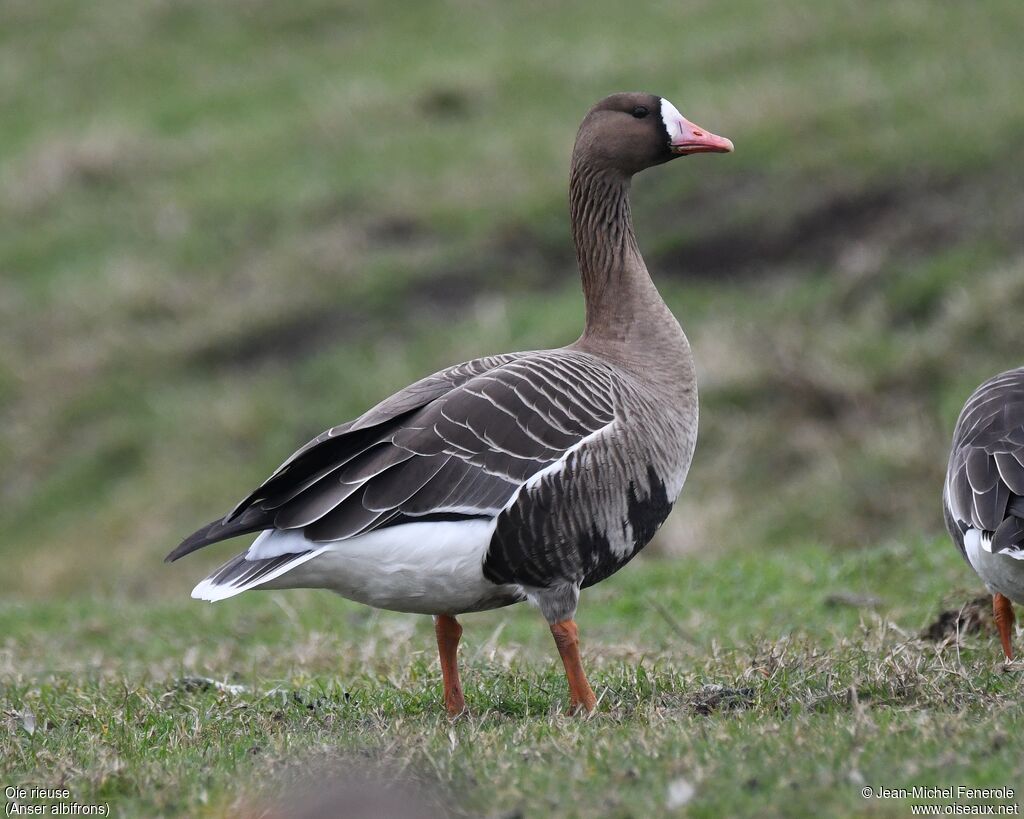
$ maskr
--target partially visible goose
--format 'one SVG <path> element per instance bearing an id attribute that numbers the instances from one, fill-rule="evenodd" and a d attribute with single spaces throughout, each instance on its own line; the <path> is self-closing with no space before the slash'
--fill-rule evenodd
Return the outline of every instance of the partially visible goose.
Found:
<path id="1" fill-rule="evenodd" d="M 983 383 L 967 400 L 956 425 L 943 495 L 945 520 L 948 531 L 965 558 L 992 594 L 995 619 L 1004 653 L 1008 661 L 1013 659 L 1012 639 L 1015 620 L 1012 603 L 1024 604 L 1024 367 L 999 374 Z"/>
<path id="2" fill-rule="evenodd" d="M 462 630 L 455 615 L 532 600 L 547 619 L 568 677 L 571 712 L 592 710 L 597 702 L 581 666 L 574 615 L 581 590 L 608 577 L 634 557 L 661 525 L 682 488 L 694 450 L 698 416 L 694 365 L 687 339 L 650 279 L 633 231 L 627 194 L 633 174 L 688 154 L 732 151 L 732 143 L 687 121 L 669 101 L 646 93 L 619 93 L 606 98 L 589 110 L 579 129 L 571 160 L 570 201 L 572 232 L 585 295 L 586 321 L 582 337 L 565 348 L 490 356 L 444 369 L 407 387 L 354 420 L 328 430 L 297 451 L 228 514 L 193 533 L 166 558 L 171 562 L 211 543 L 259 531 L 253 545 L 199 583 L 192 596 L 214 602 L 251 589 L 322 587 L 377 608 L 434 615 L 447 710 L 454 716 L 465 709 L 455 655 Z"/>

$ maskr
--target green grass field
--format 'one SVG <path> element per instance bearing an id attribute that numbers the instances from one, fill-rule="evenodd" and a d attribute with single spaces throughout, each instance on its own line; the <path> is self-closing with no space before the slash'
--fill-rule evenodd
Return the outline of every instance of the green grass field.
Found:
<path id="1" fill-rule="evenodd" d="M 548 3 L 95 0 L 91 3 L 6 1 L 0 17 L 0 480 L 0 785 L 69 786 L 79 799 L 109 802 L 117 815 L 230 815 L 275 801 L 290 765 L 387 765 L 466 815 L 661 815 L 908 815 L 908 802 L 862 799 L 859 788 L 923 784 L 1007 785 L 1024 780 L 1019 665 L 1005 669 L 989 629 L 941 644 L 917 639 L 922 627 L 983 591 L 941 532 L 940 490 L 951 429 L 963 400 L 984 377 L 1021 362 L 1019 313 L 1024 304 L 1024 48 L 1024 18 L 1018 0 L 972 5 L 927 0 L 806 2 Z M 663 93 L 690 118 L 737 143 L 730 157 L 694 157 L 637 179 L 633 214 L 651 272 L 691 338 L 700 375 L 701 432 L 691 476 L 675 512 L 643 559 L 585 595 L 579 622 L 602 709 L 591 721 L 563 719 L 563 682 L 543 619 L 528 608 L 467 617 L 463 660 L 471 716 L 452 725 L 440 716 L 439 679 L 428 620 L 362 610 L 322 593 L 251 596 L 210 607 L 189 601 L 188 590 L 230 547 L 167 568 L 160 560 L 183 536 L 228 509 L 299 444 L 429 371 L 485 353 L 562 345 L 578 335 L 582 313 L 565 209 L 568 156 L 579 117 L 599 96 L 627 88 Z M 237 694 L 179 682 L 193 676 L 244 686 Z M 842 605 L 850 593 L 873 604 Z"/>
<path id="2" fill-rule="evenodd" d="M 241 806 L 274 802 L 289 764 L 331 764 L 341 780 L 357 765 L 384 764 L 441 795 L 438 800 L 459 815 L 660 815 L 668 810 L 670 784 L 682 780 L 694 788 L 686 809 L 692 816 L 909 815 L 911 800 L 864 800 L 861 787 L 1006 786 L 1022 781 L 1021 665 L 1005 666 L 991 630 L 938 642 L 918 638 L 945 599 L 959 607 L 969 573 L 943 542 L 892 544 L 837 556 L 819 547 L 692 561 L 649 559 L 584 594 L 579 621 L 600 710 L 588 720 L 565 717 L 565 682 L 543 618 L 531 607 L 464 617 L 463 674 L 470 714 L 451 724 L 444 714 L 429 618 L 376 613 L 321 592 L 249 595 L 227 605 L 152 603 L 123 598 L 5 604 L 0 609 L 7 734 L 0 736 L 4 780 L 71 788 L 82 802 L 115 804 L 119 815 L 235 815 Z M 241 687 L 232 693 L 198 681 L 203 678 Z"/>

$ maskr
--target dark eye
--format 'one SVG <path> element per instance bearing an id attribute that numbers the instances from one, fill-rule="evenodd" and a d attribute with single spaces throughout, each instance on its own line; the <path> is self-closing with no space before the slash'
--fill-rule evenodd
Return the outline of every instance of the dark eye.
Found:
<path id="1" fill-rule="evenodd" d="M 648 108 L 641 106 L 636 106 L 632 111 L 632 116 L 639 119 L 643 118 L 647 116 L 649 112 Z"/>

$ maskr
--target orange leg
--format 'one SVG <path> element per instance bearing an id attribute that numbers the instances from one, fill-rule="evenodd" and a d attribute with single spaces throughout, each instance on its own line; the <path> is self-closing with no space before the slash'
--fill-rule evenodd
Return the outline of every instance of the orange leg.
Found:
<path id="1" fill-rule="evenodd" d="M 570 697 L 570 706 L 568 711 L 570 715 L 583 711 L 589 713 L 596 707 L 596 698 L 587 680 L 580 660 L 578 630 L 574 621 L 570 619 L 550 625 L 550 628 L 563 663 L 568 681 Z"/>
<path id="2" fill-rule="evenodd" d="M 444 686 L 445 705 L 449 716 L 454 718 L 465 711 L 465 704 L 459 674 L 457 660 L 457 649 L 463 631 L 461 626 L 452 615 L 438 615 L 435 619 L 435 630 L 437 641 Z"/>
<path id="3" fill-rule="evenodd" d="M 993 596 L 993 605 L 994 617 L 1004 652 L 1007 660 L 1013 660 L 1013 650 L 1011 640 L 1015 621 L 1015 617 L 1011 601 L 1001 594 L 997 593 Z"/>

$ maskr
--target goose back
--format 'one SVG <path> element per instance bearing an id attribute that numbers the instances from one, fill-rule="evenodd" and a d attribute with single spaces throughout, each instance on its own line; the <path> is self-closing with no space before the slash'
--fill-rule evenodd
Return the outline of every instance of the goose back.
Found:
<path id="1" fill-rule="evenodd" d="M 949 533 L 966 558 L 965 539 L 973 530 L 992 553 L 1020 554 L 1024 540 L 1024 367 L 999 374 L 983 383 L 967 400 L 955 428 L 943 496 L 944 515 Z"/>

